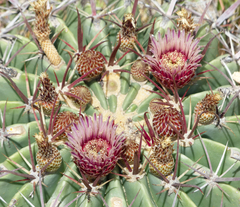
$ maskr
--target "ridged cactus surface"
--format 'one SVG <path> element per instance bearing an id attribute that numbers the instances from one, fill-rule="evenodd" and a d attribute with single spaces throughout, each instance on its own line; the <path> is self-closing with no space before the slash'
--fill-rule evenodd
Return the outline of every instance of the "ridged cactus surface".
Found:
<path id="1" fill-rule="evenodd" d="M 239 31 L 234 31 L 234 23 L 238 22 L 239 0 L 234 3 L 224 12 L 215 8 L 220 17 L 215 19 L 210 19 L 209 15 L 214 7 L 211 3 L 204 5 L 201 13 L 197 12 L 191 14 L 193 4 L 189 2 L 179 2 L 141 1 L 90 1 L 90 4 L 76 1 L 63 2 L 42 0 L 38 0 L 31 3 L 23 3 L 16 1 L 2 3 L 4 7 L 10 6 L 16 13 L 9 15 L 9 19 L 4 19 L 0 34 L 0 111 L 0 206 L 42 206 L 51 207 L 62 206 L 123 207 L 202 206 L 240 206 L 240 149 L 239 56 Z"/>

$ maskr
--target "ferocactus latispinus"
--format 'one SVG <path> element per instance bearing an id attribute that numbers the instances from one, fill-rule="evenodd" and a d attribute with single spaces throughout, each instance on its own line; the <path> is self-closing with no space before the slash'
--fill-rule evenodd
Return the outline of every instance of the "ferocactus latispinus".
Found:
<path id="1" fill-rule="evenodd" d="M 133 79 L 139 82 L 142 82 L 147 80 L 147 78 L 145 76 L 150 76 L 149 75 L 149 71 L 150 67 L 144 62 L 141 60 L 136 60 L 136 63 L 135 61 L 131 68 L 131 72 Z M 145 75 L 144 77 L 144 73 Z"/>
<path id="2" fill-rule="evenodd" d="M 45 137 L 43 133 L 44 132 L 40 132 L 34 136 L 36 140 L 36 142 L 38 146 L 38 151 L 36 156 L 36 160 L 41 170 L 47 163 L 51 162 L 45 170 L 47 172 L 53 172 L 57 170 L 61 165 L 62 161 L 62 157 L 60 153 L 60 152 L 55 145 L 50 142 L 49 143 L 48 137 Z"/>
<path id="3" fill-rule="evenodd" d="M 51 31 L 48 23 L 48 19 L 50 14 L 52 10 L 52 6 L 48 8 L 48 4 L 47 0 L 37 0 L 37 1 L 30 3 L 33 7 L 36 14 L 34 26 L 34 30 L 33 30 L 39 42 L 42 49 L 46 55 L 51 64 L 55 66 L 59 66 L 62 62 L 61 56 L 60 56 L 55 47 L 49 38 Z"/>
<path id="4" fill-rule="evenodd" d="M 121 38 L 121 42 L 120 49 L 122 52 L 126 52 L 129 48 L 132 49 L 134 49 L 134 44 L 136 37 L 136 30 L 135 32 L 136 26 L 136 21 L 132 13 L 126 13 L 128 14 L 124 14 L 122 22 L 122 26 L 120 31 L 119 32 L 117 36 L 117 42 L 119 42 L 119 35 Z"/>
<path id="5" fill-rule="evenodd" d="M 107 121 L 103 121 L 103 118 L 101 114 L 98 116 L 94 114 L 93 120 L 87 116 L 80 116 L 79 123 L 75 123 L 71 128 L 72 132 L 68 134 L 68 139 L 67 146 L 71 149 L 71 153 L 73 157 L 73 160 L 80 170 L 82 172 L 87 176 L 89 180 L 95 179 L 99 176 L 105 176 L 111 172 L 120 158 L 125 146 L 125 138 L 122 134 L 117 134 L 116 131 L 117 125 L 115 125 L 113 120 L 110 121 L 110 116 Z"/>
<path id="6" fill-rule="evenodd" d="M 82 113 L 85 109 L 88 103 L 92 100 L 92 96 L 90 91 L 87 87 L 80 85 L 81 86 L 77 86 L 70 89 L 70 93 L 74 95 L 80 99 L 77 99 L 74 97 L 69 96 L 69 97 L 72 101 L 72 102 L 76 107 L 77 108 L 81 108 L 81 111 Z"/>
<path id="7" fill-rule="evenodd" d="M 39 96 L 40 100 L 37 103 L 38 106 L 43 108 L 43 111 L 45 115 L 50 116 L 52 110 L 56 111 L 59 106 L 60 102 L 58 98 L 56 101 L 55 106 L 54 105 L 55 99 L 57 98 L 57 94 L 55 88 L 51 82 L 46 72 L 44 72 L 39 76 L 42 86 L 39 90 L 40 91 Z"/>
<path id="8" fill-rule="evenodd" d="M 190 33 L 193 32 L 198 25 L 199 24 L 195 24 L 192 17 L 191 13 L 190 12 L 189 14 L 185 8 L 181 8 L 181 10 L 176 12 L 179 17 L 177 20 L 177 26 L 179 30 L 185 30 L 186 33 Z"/>
<path id="9" fill-rule="evenodd" d="M 126 160 L 130 165 L 134 164 L 134 156 L 135 152 L 138 152 L 139 148 L 139 144 L 134 140 L 127 140 L 126 142 L 126 146 L 124 151 L 123 154 L 123 155 Z"/>
<path id="10" fill-rule="evenodd" d="M 195 114 L 199 116 L 200 114 L 199 122 L 200 124 L 205 125 L 211 124 L 213 122 L 216 115 L 217 109 L 217 105 L 222 98 L 221 98 L 220 94 L 207 94 L 203 100 L 199 101 L 195 107 L 194 112 Z"/>
<path id="11" fill-rule="evenodd" d="M 52 110 L 56 111 L 60 103 L 59 99 L 56 100 L 55 107 L 54 104 L 56 97 L 57 99 L 57 94 L 55 88 L 51 82 L 46 72 L 42 72 L 39 78 L 42 84 L 42 87 L 38 89 L 40 90 L 39 96 L 40 100 L 37 103 L 38 106 L 43 108 L 43 112 L 46 116 L 50 116 Z M 53 108 L 54 105 L 54 110 Z"/>
<path id="12" fill-rule="evenodd" d="M 79 117 L 75 113 L 68 111 L 64 111 L 60 113 L 56 116 L 56 119 L 53 128 L 53 135 L 57 134 L 58 132 L 66 127 L 70 124 L 73 123 L 77 123 L 79 121 Z M 71 130 L 70 126 L 69 128 L 65 129 L 64 133 L 63 133 L 56 138 L 56 141 L 60 141 L 59 140 L 63 141 L 67 141 L 67 132 L 68 134 Z"/>
<path id="13" fill-rule="evenodd" d="M 104 70 L 104 66 L 105 60 L 103 56 L 99 51 L 95 51 L 90 49 L 91 50 L 86 50 L 81 53 L 76 53 L 76 58 L 75 60 L 76 64 L 76 68 L 79 73 L 81 76 L 90 71 L 93 70 L 91 73 L 86 76 L 86 78 L 88 78 L 90 80 L 94 79 L 100 76 L 100 75 Z"/>
<path id="14" fill-rule="evenodd" d="M 176 109 L 171 107 L 165 107 L 160 109 L 154 114 L 152 123 L 155 131 L 158 135 L 160 137 L 171 137 L 173 138 L 177 136 L 177 134 L 173 128 L 174 127 L 177 131 L 181 132 L 182 128 L 181 120 L 181 116 L 180 112 Z"/>
<path id="15" fill-rule="evenodd" d="M 174 164 L 174 159 L 172 155 L 173 151 L 173 144 L 171 143 L 166 144 L 168 145 L 162 145 L 160 140 L 159 142 L 159 140 L 157 141 L 152 154 L 151 155 L 149 159 L 152 164 L 164 175 L 168 175 L 171 173 L 175 163 Z M 156 169 L 151 165 L 149 165 L 150 172 L 155 175 L 158 176 L 160 176 L 159 175 Z"/>
<path id="16" fill-rule="evenodd" d="M 163 100 L 159 98 L 155 98 L 151 100 L 149 104 L 149 108 L 151 113 L 154 114 L 161 109 L 164 108 L 164 105 L 160 104 L 162 101 Z"/>

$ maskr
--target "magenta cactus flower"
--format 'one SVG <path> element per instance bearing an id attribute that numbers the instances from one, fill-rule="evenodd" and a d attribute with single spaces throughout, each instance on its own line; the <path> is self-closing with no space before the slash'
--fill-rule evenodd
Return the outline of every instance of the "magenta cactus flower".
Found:
<path id="1" fill-rule="evenodd" d="M 153 56 L 147 55 L 145 56 L 144 61 L 148 63 L 151 68 L 151 71 L 153 75 L 160 84 L 169 89 L 176 88 L 178 89 L 183 87 L 189 83 L 191 79 L 195 76 L 195 72 L 197 68 L 202 65 L 198 63 L 202 60 L 203 56 L 200 52 L 201 52 L 200 47 L 198 44 L 200 40 L 198 39 L 193 39 L 194 37 L 189 33 L 187 34 L 184 30 L 178 31 L 168 29 L 163 39 L 161 35 L 162 34 L 158 33 L 158 40 L 155 39 L 153 35 L 151 38 L 151 48 L 150 50 L 153 54 Z"/>
<path id="2" fill-rule="evenodd" d="M 79 123 L 73 124 L 72 128 L 72 132 L 67 135 L 69 140 L 66 144 L 71 148 L 71 155 L 72 153 L 74 163 L 77 165 L 81 172 L 88 176 L 89 179 L 94 179 L 100 176 L 104 176 L 110 173 L 114 168 L 117 162 L 121 157 L 122 152 L 124 148 L 125 142 L 125 137 L 121 134 L 116 134 L 117 125 L 115 125 L 113 119 L 111 122 L 109 116 L 107 121 L 103 121 L 102 115 L 96 116 L 98 115 L 94 114 L 93 120 L 87 116 L 79 118 Z"/>

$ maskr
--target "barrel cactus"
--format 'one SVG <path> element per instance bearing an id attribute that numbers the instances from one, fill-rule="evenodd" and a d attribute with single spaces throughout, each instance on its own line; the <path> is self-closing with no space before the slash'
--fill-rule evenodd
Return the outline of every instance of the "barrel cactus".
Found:
<path id="1" fill-rule="evenodd" d="M 233 53 L 239 50 L 239 31 L 236 31 L 234 25 L 238 20 L 235 10 L 239 4 L 238 0 L 223 12 L 219 9 L 208 3 L 197 12 L 191 13 L 198 3 L 172 1 L 159 3 L 153 0 L 149 3 L 137 1 L 90 1 L 90 4 L 76 1 L 56 1 L 38 0 L 31 3 L 12 1 L 3 4 L 3 8 L 9 6 L 14 12 L 5 17 L 6 12 L 2 11 L 0 32 L 0 106 L 1 112 L 0 145 L 0 206 L 101 206 L 118 207 L 131 206 L 135 207 L 184 206 L 240 206 L 240 174 L 239 107 L 239 52 Z M 211 14 L 212 8 L 219 14 L 219 19 Z"/>

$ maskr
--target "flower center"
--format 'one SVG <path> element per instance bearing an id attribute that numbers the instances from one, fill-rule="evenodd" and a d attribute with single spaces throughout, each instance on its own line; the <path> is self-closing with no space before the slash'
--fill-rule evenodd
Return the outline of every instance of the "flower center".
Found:
<path id="1" fill-rule="evenodd" d="M 166 67 L 170 69 L 171 70 L 175 69 L 173 68 L 178 68 L 179 65 L 181 69 L 184 65 L 187 59 L 185 55 L 183 53 L 179 52 L 176 50 L 172 52 L 168 52 L 165 54 L 163 54 L 160 60 L 161 63 L 163 67 Z"/>
<path id="2" fill-rule="evenodd" d="M 83 148 L 83 151 L 88 155 L 90 155 L 94 157 L 94 158 L 108 156 L 108 154 L 111 148 L 111 146 L 107 141 L 100 138 L 101 139 L 94 139 L 87 142 Z"/>

